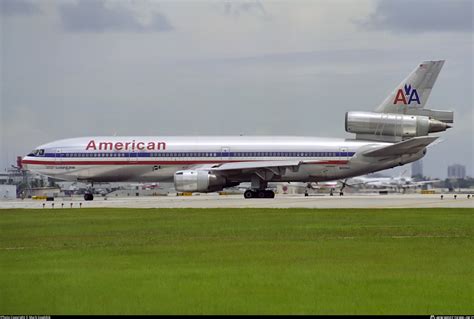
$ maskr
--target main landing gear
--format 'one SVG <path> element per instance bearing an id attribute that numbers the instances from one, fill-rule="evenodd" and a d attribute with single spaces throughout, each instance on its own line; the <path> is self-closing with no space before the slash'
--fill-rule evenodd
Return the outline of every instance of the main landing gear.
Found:
<path id="1" fill-rule="evenodd" d="M 275 197 L 275 193 L 271 190 L 266 189 L 268 185 L 268 183 L 260 178 L 256 175 L 254 175 L 251 179 L 251 189 L 247 189 L 244 193 L 244 197 L 245 199 L 256 198 L 273 198 Z"/>
<path id="2" fill-rule="evenodd" d="M 275 197 L 275 193 L 273 191 L 269 190 L 253 190 L 249 189 L 244 192 L 244 198 L 248 199 L 251 198 L 273 198 Z"/>

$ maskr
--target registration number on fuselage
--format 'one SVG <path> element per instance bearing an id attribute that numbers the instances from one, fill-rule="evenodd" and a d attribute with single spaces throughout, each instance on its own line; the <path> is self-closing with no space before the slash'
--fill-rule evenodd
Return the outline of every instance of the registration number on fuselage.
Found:
<path id="1" fill-rule="evenodd" d="M 77 167 L 73 166 L 46 166 L 47 169 L 54 169 L 65 170 L 74 169 Z"/>

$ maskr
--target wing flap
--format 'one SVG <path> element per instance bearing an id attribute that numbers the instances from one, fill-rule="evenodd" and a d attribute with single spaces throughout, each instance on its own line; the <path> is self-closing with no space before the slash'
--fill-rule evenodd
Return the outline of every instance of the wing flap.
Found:
<path id="1" fill-rule="evenodd" d="M 426 147 L 437 139 L 438 137 L 425 136 L 421 137 L 416 137 L 397 143 L 384 147 L 373 150 L 368 151 L 362 154 L 365 156 L 373 157 L 394 156 L 406 154 L 411 154 L 416 153 Z"/>

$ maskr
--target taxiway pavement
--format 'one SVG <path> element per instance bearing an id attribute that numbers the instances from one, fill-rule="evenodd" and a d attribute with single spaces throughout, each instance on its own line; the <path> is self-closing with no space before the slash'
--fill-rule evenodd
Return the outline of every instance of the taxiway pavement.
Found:
<path id="1" fill-rule="evenodd" d="M 152 208 L 419 208 L 442 207 L 463 207 L 474 208 L 474 198 L 465 194 L 457 194 L 456 198 L 451 194 L 445 194 L 442 199 L 440 194 L 432 195 L 413 194 L 377 195 L 348 195 L 340 196 L 318 195 L 309 196 L 299 195 L 278 195 L 273 199 L 244 199 L 242 195 L 201 194 L 190 196 L 162 196 L 107 198 L 97 196 L 93 201 L 84 201 L 81 197 L 69 198 L 56 198 L 52 201 L 25 199 L 5 200 L 0 200 L 0 209 L 17 208 L 44 208 L 51 208 L 54 202 L 54 208 L 70 209 L 72 203 L 72 208 L 107 207 Z"/>

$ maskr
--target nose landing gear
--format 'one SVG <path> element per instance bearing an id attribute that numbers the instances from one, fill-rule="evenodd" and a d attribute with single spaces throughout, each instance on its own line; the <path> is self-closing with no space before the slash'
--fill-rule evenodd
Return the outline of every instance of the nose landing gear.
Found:
<path id="1" fill-rule="evenodd" d="M 94 185 L 92 181 L 91 186 L 90 188 L 89 186 L 84 195 L 84 200 L 87 201 L 92 201 L 94 199 L 93 192 L 94 194 L 94 189 L 93 187 Z"/>

